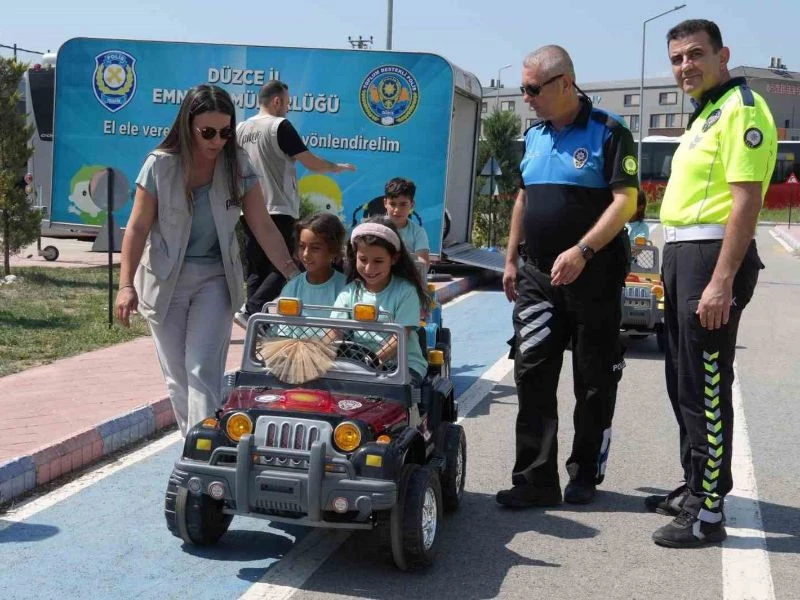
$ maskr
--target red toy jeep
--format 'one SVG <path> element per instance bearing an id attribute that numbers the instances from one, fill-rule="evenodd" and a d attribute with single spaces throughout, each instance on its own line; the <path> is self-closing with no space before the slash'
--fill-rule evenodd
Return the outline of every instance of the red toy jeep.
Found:
<path id="1" fill-rule="evenodd" d="M 226 532 L 234 514 L 314 527 L 376 530 L 390 548 L 395 563 L 401 570 L 430 566 L 436 551 L 443 510 L 456 510 L 461 500 L 465 483 L 466 441 L 463 429 L 455 424 L 458 410 L 452 383 L 442 371 L 444 351 L 428 350 L 429 370 L 421 384 L 413 384 L 407 366 L 406 343 L 417 343 L 400 325 L 380 321 L 373 305 L 360 305 L 348 310 L 352 318 L 340 319 L 305 314 L 330 314 L 331 307 L 303 307 L 299 300 L 281 298 L 275 304 L 277 314 L 257 313 L 249 319 L 241 368 L 226 375 L 225 404 L 216 414 L 188 431 L 182 456 L 176 463 L 167 486 L 165 512 L 168 530 L 188 544 L 214 544 Z M 331 330 L 336 332 L 334 363 L 324 374 L 299 386 L 287 383 L 271 372 L 261 351 L 278 338 L 329 339 Z M 378 337 L 385 342 L 396 344 L 396 360 L 380 361 L 364 340 L 366 336 Z M 424 346 L 424 331 L 419 341 Z"/>

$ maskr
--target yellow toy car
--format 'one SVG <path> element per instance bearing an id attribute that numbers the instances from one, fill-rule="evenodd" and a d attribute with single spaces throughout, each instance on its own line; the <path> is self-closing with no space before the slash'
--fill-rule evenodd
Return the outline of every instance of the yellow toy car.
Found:
<path id="1" fill-rule="evenodd" d="M 621 330 L 635 338 L 655 334 L 659 351 L 665 351 L 664 318 L 664 289 L 660 274 L 659 249 L 643 237 L 637 237 L 631 248 L 632 260 L 631 271 L 626 280 L 622 295 L 622 309 Z"/>

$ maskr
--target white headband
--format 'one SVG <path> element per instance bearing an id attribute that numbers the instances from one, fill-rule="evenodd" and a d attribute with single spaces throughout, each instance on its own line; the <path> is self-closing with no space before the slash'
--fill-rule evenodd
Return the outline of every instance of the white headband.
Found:
<path id="1" fill-rule="evenodd" d="M 388 242 L 394 246 L 395 250 L 399 252 L 401 249 L 401 242 L 399 237 L 393 230 L 386 226 L 378 223 L 361 223 L 353 229 L 350 239 L 351 243 L 355 243 L 356 238 L 367 235 L 371 235 L 382 239 Z"/>

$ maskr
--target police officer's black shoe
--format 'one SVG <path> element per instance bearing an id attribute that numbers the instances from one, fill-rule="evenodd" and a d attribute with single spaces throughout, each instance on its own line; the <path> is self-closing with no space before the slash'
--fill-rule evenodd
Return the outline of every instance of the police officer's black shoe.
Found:
<path id="1" fill-rule="evenodd" d="M 645 498 L 644 502 L 648 510 L 664 515 L 671 516 L 677 516 L 681 513 L 684 502 L 689 495 L 689 491 L 687 485 L 683 484 L 668 494 L 666 495 L 652 495 Z"/>
<path id="2" fill-rule="evenodd" d="M 653 541 L 658 545 L 675 548 L 692 548 L 723 541 L 727 536 L 723 520 L 716 523 L 711 523 L 699 520 L 699 518 L 685 511 L 683 511 L 668 524 L 655 531 L 652 536 Z"/>
<path id="3" fill-rule="evenodd" d="M 568 483 L 564 491 L 564 501 L 573 504 L 588 504 L 593 500 L 596 492 L 596 488 L 594 484 L 575 481 L 573 480 Z"/>
<path id="4" fill-rule="evenodd" d="M 550 487 L 543 487 L 526 484 L 516 485 L 511 489 L 499 491 L 496 495 L 496 501 L 500 504 L 512 508 L 547 507 L 558 506 L 562 501 L 562 496 L 560 486 Z"/>

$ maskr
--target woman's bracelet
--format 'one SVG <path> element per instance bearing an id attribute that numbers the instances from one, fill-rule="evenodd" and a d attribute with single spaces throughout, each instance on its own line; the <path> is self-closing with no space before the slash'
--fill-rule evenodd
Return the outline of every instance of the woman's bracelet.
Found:
<path id="1" fill-rule="evenodd" d="M 134 288 L 135 291 L 135 286 L 132 284 L 128 284 L 126 285 L 120 286 L 118 291 L 122 291 L 123 289 L 130 288 Z"/>

